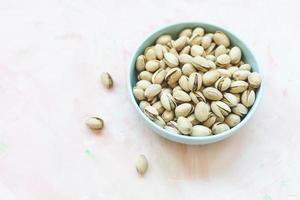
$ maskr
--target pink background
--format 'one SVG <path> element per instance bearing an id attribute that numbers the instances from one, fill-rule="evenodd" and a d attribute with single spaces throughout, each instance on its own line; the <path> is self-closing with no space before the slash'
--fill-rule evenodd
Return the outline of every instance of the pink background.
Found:
<path id="1" fill-rule="evenodd" d="M 300 200 L 300 163 L 299 158 L 300 150 L 299 105 L 298 101 L 300 85 L 299 73 L 300 15 L 298 1 L 286 0 L 245 1 L 239 0 L 217 1 L 203 0 L 169 1 L 163 0 L 141 1 L 61 0 L 0 0 L 0 7 L 0 200 L 111 200 L 154 199 L 159 200 L 172 199 L 239 200 L 243 199 L 274 200 Z M 183 21 L 195 21 L 210 22 L 227 28 L 242 38 L 254 52 L 264 72 L 265 89 L 263 100 L 254 116 L 238 134 L 222 142 L 205 146 L 188 146 L 170 142 L 154 134 L 140 119 L 130 102 L 126 87 L 127 69 L 132 55 L 137 47 L 149 33 L 162 26 Z M 98 114 L 105 120 L 105 129 L 99 134 L 94 134 L 84 124 L 86 118 Z M 134 166 L 135 159 L 141 153 L 147 156 L 150 166 L 147 174 L 142 178 L 137 175 Z M 101 85 L 99 79 L 101 71 L 109 71 L 114 78 L 115 86 L 113 90 L 107 92 Z"/>

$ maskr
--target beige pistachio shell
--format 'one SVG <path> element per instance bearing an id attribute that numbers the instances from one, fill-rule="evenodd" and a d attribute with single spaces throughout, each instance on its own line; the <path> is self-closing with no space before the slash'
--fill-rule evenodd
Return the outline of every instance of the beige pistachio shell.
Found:
<path id="1" fill-rule="evenodd" d="M 86 125 L 91 129 L 95 130 L 99 130 L 103 128 L 104 126 L 104 122 L 101 118 L 97 117 L 91 117 L 86 120 Z"/>
<path id="2" fill-rule="evenodd" d="M 141 89 L 144 90 L 149 86 L 151 85 L 151 82 L 147 80 L 141 80 L 136 83 L 136 87 Z"/>
<path id="3" fill-rule="evenodd" d="M 244 81 L 248 79 L 248 77 L 251 73 L 249 71 L 245 70 L 238 70 L 232 73 L 232 75 L 233 79 L 236 80 L 242 80 Z"/>
<path id="4" fill-rule="evenodd" d="M 153 74 L 152 79 L 152 83 L 155 84 L 162 84 L 162 82 L 163 82 L 166 75 L 166 70 L 162 69 L 159 69 Z"/>
<path id="5" fill-rule="evenodd" d="M 225 91 L 230 87 L 231 83 L 231 79 L 227 77 L 226 77 L 223 76 L 219 78 L 215 83 L 215 88 L 222 92 Z"/>
<path id="6" fill-rule="evenodd" d="M 192 29 L 188 28 L 183 30 L 179 33 L 179 37 L 186 36 L 187 37 L 191 37 L 192 35 Z"/>
<path id="7" fill-rule="evenodd" d="M 200 102 L 196 104 L 195 111 L 195 116 L 198 121 L 203 122 L 207 120 L 209 115 L 210 109 L 209 105 L 203 102 Z"/>
<path id="8" fill-rule="evenodd" d="M 138 173 L 142 176 L 145 174 L 148 168 L 148 162 L 145 156 L 143 155 L 139 155 L 135 162 L 136 169 Z"/>
<path id="9" fill-rule="evenodd" d="M 147 61 L 154 60 L 156 59 L 156 56 L 155 51 L 153 47 L 148 47 L 150 48 L 146 48 L 145 53 L 145 57 Z"/>
<path id="10" fill-rule="evenodd" d="M 140 74 L 138 76 L 138 80 L 146 80 L 151 81 L 152 79 L 152 75 L 154 74 L 148 71 L 144 71 L 140 72 Z"/>
<path id="11" fill-rule="evenodd" d="M 241 119 L 240 116 L 239 116 L 235 114 L 230 114 L 225 118 L 224 123 L 226 123 L 229 127 L 233 127 L 240 123 Z"/>
<path id="12" fill-rule="evenodd" d="M 205 49 L 206 49 L 210 46 L 212 42 L 212 38 L 208 35 L 204 35 L 206 36 L 203 36 L 201 43 L 201 46 Z"/>
<path id="13" fill-rule="evenodd" d="M 200 89 L 202 85 L 202 77 L 200 73 L 195 72 L 193 73 L 189 76 L 189 87 L 190 91 L 195 91 L 200 90 Z"/>
<path id="14" fill-rule="evenodd" d="M 212 133 L 215 134 L 219 134 L 226 131 L 230 129 L 230 128 L 227 124 L 218 122 L 216 123 L 212 126 Z"/>
<path id="15" fill-rule="evenodd" d="M 243 91 L 247 90 L 247 89 L 249 85 L 247 82 L 243 81 L 233 81 L 231 82 L 230 91 L 232 93 L 242 93 Z"/>
<path id="16" fill-rule="evenodd" d="M 189 41 L 187 36 L 182 36 L 180 37 L 176 40 L 174 41 L 172 45 L 177 51 L 181 51 L 188 43 L 188 41 Z"/>
<path id="17" fill-rule="evenodd" d="M 181 116 L 181 117 L 178 118 L 177 122 L 177 126 L 180 132 L 185 135 L 188 135 L 192 133 L 192 125 L 190 121 L 186 118 Z"/>
<path id="18" fill-rule="evenodd" d="M 250 89 L 251 90 L 247 90 L 242 93 L 241 100 L 242 104 L 246 106 L 246 107 L 250 107 L 254 104 L 255 100 L 255 94 L 254 90 Z"/>
<path id="19" fill-rule="evenodd" d="M 251 71 L 251 65 L 249 64 L 242 64 L 239 68 L 240 70 L 244 70 Z"/>
<path id="20" fill-rule="evenodd" d="M 214 55 L 217 57 L 224 54 L 227 54 L 228 50 L 227 49 L 224 45 L 219 45 L 215 50 Z"/>
<path id="21" fill-rule="evenodd" d="M 141 55 L 137 57 L 136 63 L 136 67 L 137 71 L 141 71 L 145 70 L 146 59 L 144 55 Z"/>
<path id="22" fill-rule="evenodd" d="M 194 109 L 194 107 L 189 103 L 184 103 L 182 104 L 181 104 L 175 108 L 175 115 L 177 118 L 181 116 L 185 117 L 192 113 Z"/>
<path id="23" fill-rule="evenodd" d="M 216 61 L 216 57 L 213 55 L 208 55 L 205 57 L 207 60 L 211 60 L 209 61 L 215 62 Z"/>
<path id="24" fill-rule="evenodd" d="M 230 107 L 228 105 L 221 101 L 213 101 L 211 104 L 211 108 L 214 114 L 218 117 L 223 118 L 223 117 L 228 115 L 231 111 Z"/>
<path id="25" fill-rule="evenodd" d="M 196 56 L 201 56 L 204 52 L 204 48 L 202 46 L 198 45 L 193 45 L 191 48 L 191 55 L 195 57 Z"/>
<path id="26" fill-rule="evenodd" d="M 204 36 L 205 31 L 204 30 L 202 27 L 197 27 L 193 30 L 192 35 L 195 35 Z"/>
<path id="27" fill-rule="evenodd" d="M 209 47 L 205 50 L 205 54 L 208 55 L 213 55 L 216 45 L 214 42 L 212 42 Z"/>
<path id="28" fill-rule="evenodd" d="M 212 127 L 215 123 L 217 119 L 216 115 L 211 112 L 210 112 L 206 121 L 203 122 L 203 125 L 207 127 Z"/>
<path id="29" fill-rule="evenodd" d="M 159 114 L 162 114 L 163 113 L 165 109 L 162 105 L 160 101 L 156 101 L 158 102 L 155 102 L 152 106 L 157 110 Z"/>
<path id="30" fill-rule="evenodd" d="M 235 46 L 236 47 L 231 48 L 230 52 L 229 50 L 229 55 L 231 59 L 231 63 L 234 64 L 236 64 L 240 62 L 242 55 L 241 49 L 240 48 Z"/>
<path id="31" fill-rule="evenodd" d="M 248 112 L 248 111 L 247 107 L 240 103 L 239 103 L 234 107 L 232 108 L 232 112 L 235 114 L 241 116 L 239 117 L 244 117 Z"/>
<path id="32" fill-rule="evenodd" d="M 205 58 L 201 56 L 195 56 L 192 60 L 192 65 L 197 69 L 202 72 L 205 72 L 209 70 L 210 68 L 211 70 L 211 65 L 210 65 L 208 60 Z"/>
<path id="33" fill-rule="evenodd" d="M 223 96 L 221 92 L 215 88 L 213 87 L 206 87 L 202 92 L 206 99 L 212 100 L 214 101 L 221 100 Z"/>
<path id="34" fill-rule="evenodd" d="M 196 92 L 190 92 L 189 94 L 191 98 L 192 101 L 196 104 L 200 102 L 205 102 L 206 104 L 206 100 L 203 94 L 199 91 L 194 91 Z"/>
<path id="35" fill-rule="evenodd" d="M 145 66 L 146 70 L 150 72 L 155 72 L 159 67 L 160 69 L 160 65 L 159 61 L 155 60 L 151 60 L 147 61 L 147 62 Z"/>
<path id="36" fill-rule="evenodd" d="M 172 67 L 177 67 L 179 65 L 179 61 L 177 57 L 172 53 L 165 53 L 164 56 L 164 61 L 169 67 L 174 68 Z"/>
<path id="37" fill-rule="evenodd" d="M 178 129 L 167 125 L 167 126 L 164 127 L 165 130 L 166 128 L 166 130 L 174 133 L 179 134 L 179 130 Z"/>
<path id="38" fill-rule="evenodd" d="M 218 45 L 224 45 L 225 47 L 229 47 L 230 45 L 230 41 L 228 37 L 222 32 L 221 31 L 217 31 L 213 36 L 213 41 Z"/>
<path id="39" fill-rule="evenodd" d="M 166 82 L 170 85 L 171 85 L 177 82 L 178 81 L 182 74 L 182 73 L 180 69 L 180 68 L 175 67 L 177 68 L 172 68 L 172 69 L 168 71 L 165 77 Z"/>
<path id="40" fill-rule="evenodd" d="M 152 106 L 147 106 L 144 108 L 144 112 L 147 117 L 152 120 L 156 119 L 159 114 L 157 110 Z"/>
<path id="41" fill-rule="evenodd" d="M 200 122 L 196 119 L 195 114 L 192 114 L 188 116 L 187 119 L 191 122 L 193 126 L 199 124 Z"/>
<path id="42" fill-rule="evenodd" d="M 155 54 L 157 59 L 159 60 L 163 59 L 164 55 L 164 53 L 163 46 L 160 44 L 156 44 L 154 47 Z"/>
<path id="43" fill-rule="evenodd" d="M 191 101 L 191 97 L 185 92 L 181 90 L 177 90 L 173 92 L 173 96 L 176 101 L 176 102 L 180 103 L 189 102 Z"/>
<path id="44" fill-rule="evenodd" d="M 216 60 L 217 65 L 223 67 L 228 66 L 230 63 L 231 62 L 231 58 L 226 54 L 221 54 L 223 55 L 218 56 Z"/>
<path id="45" fill-rule="evenodd" d="M 182 54 L 180 55 L 179 56 L 179 62 L 182 64 L 190 63 L 191 65 L 193 57 L 190 55 L 186 54 Z"/>
<path id="46" fill-rule="evenodd" d="M 105 88 L 106 87 L 108 89 L 112 87 L 113 85 L 113 80 L 111 76 L 108 72 L 103 72 L 101 75 L 101 81 Z"/>
<path id="47" fill-rule="evenodd" d="M 184 54 L 189 54 L 190 52 L 191 47 L 189 45 L 185 47 L 180 51 L 179 55 Z"/>
<path id="48" fill-rule="evenodd" d="M 173 120 L 175 115 L 174 116 L 174 112 L 172 111 L 165 110 L 162 114 L 162 117 L 165 122 L 168 122 Z"/>
<path id="49" fill-rule="evenodd" d="M 140 101 L 139 106 L 141 110 L 145 110 L 144 109 L 146 106 L 150 106 L 151 104 L 149 102 L 145 101 Z"/>
<path id="50" fill-rule="evenodd" d="M 208 127 L 201 125 L 195 125 L 197 126 L 193 126 L 191 136 L 199 137 L 203 136 L 207 136 L 212 134 L 212 132 Z"/>
<path id="51" fill-rule="evenodd" d="M 160 84 L 153 84 L 149 85 L 146 89 L 144 94 L 146 98 L 152 98 L 159 94 L 160 93 L 162 88 Z"/>
<path id="52" fill-rule="evenodd" d="M 196 70 L 193 66 L 192 64 L 188 63 L 186 65 L 185 63 L 182 67 L 182 73 L 187 76 L 189 76 L 193 73 L 197 71 Z"/>
<path id="53" fill-rule="evenodd" d="M 157 118 L 153 120 L 154 122 L 155 123 L 159 126 L 163 128 L 164 128 L 164 127 L 166 124 L 162 117 L 158 116 L 157 117 Z"/>
<path id="54" fill-rule="evenodd" d="M 159 37 L 156 41 L 157 44 L 165 45 L 169 43 L 172 39 L 171 35 L 163 35 Z"/>
<path id="55" fill-rule="evenodd" d="M 136 87 L 133 88 L 133 93 L 136 99 L 140 101 L 145 99 L 144 90 L 140 88 Z"/>
<path id="56" fill-rule="evenodd" d="M 233 107 L 237 105 L 238 104 L 238 100 L 236 96 L 230 93 L 224 93 L 223 95 L 223 99 L 221 101 L 227 104 L 228 106 Z"/>
<path id="57" fill-rule="evenodd" d="M 217 70 L 219 71 L 221 78 L 222 76 L 226 77 L 231 78 L 231 75 L 233 74 L 229 73 L 231 72 L 226 69 L 218 68 Z"/>
<path id="58" fill-rule="evenodd" d="M 248 81 L 251 87 L 253 88 L 257 88 L 259 87 L 261 83 L 261 79 L 260 75 L 256 72 L 251 72 L 253 73 L 249 74 L 248 79 Z"/>
<path id="59" fill-rule="evenodd" d="M 192 45 L 200 45 L 202 40 L 202 36 L 201 36 L 197 34 L 194 35 L 193 34 L 189 41 L 189 44 Z"/>
<path id="60" fill-rule="evenodd" d="M 220 75 L 219 71 L 215 70 L 211 70 L 203 74 L 202 78 L 203 80 L 203 85 L 207 86 L 211 86 L 212 85 L 217 81 L 220 76 Z"/>
<path id="61" fill-rule="evenodd" d="M 176 106 L 176 102 L 172 95 L 168 93 L 166 93 L 166 92 L 162 94 L 160 100 L 164 108 L 169 111 L 173 110 Z"/>
<path id="62" fill-rule="evenodd" d="M 179 85 L 184 91 L 189 92 L 190 91 L 189 86 L 189 78 L 186 76 L 182 75 L 179 80 L 178 83 Z"/>

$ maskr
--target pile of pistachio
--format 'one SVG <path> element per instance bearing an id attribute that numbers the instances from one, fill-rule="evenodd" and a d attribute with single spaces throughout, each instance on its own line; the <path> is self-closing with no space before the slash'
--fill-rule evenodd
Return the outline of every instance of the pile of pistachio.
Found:
<path id="1" fill-rule="evenodd" d="M 261 79 L 260 75 L 256 72 L 252 72 L 251 66 L 242 60 L 242 53 L 239 47 L 231 45 L 230 40 L 227 35 L 220 31 L 213 33 L 205 33 L 203 28 L 199 27 L 192 29 L 183 29 L 176 40 L 170 35 L 162 35 L 156 40 L 156 44 L 145 49 L 144 54 L 137 57 L 136 64 L 136 69 L 138 73 L 136 86 L 132 89 L 135 97 L 139 102 L 139 106 L 146 116 L 158 125 L 172 132 L 185 135 L 198 136 L 205 136 L 221 133 L 237 125 L 248 112 L 249 108 L 255 103 L 256 90 L 260 87 Z"/>

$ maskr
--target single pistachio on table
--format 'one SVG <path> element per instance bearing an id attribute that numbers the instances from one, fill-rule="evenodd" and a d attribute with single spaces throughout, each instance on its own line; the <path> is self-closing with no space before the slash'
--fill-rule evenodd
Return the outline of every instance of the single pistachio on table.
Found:
<path id="1" fill-rule="evenodd" d="M 238 47 L 234 46 L 229 52 L 229 55 L 231 59 L 231 63 L 234 64 L 236 64 L 240 62 L 242 55 L 241 49 Z"/>
<path id="2" fill-rule="evenodd" d="M 199 124 L 200 122 L 196 119 L 195 114 L 192 114 L 188 116 L 187 119 L 191 122 L 193 126 Z"/>
<path id="3" fill-rule="evenodd" d="M 201 56 L 204 52 L 204 48 L 202 46 L 198 45 L 193 45 L 191 48 L 191 55 L 195 57 L 196 56 Z"/>
<path id="4" fill-rule="evenodd" d="M 210 70 L 203 74 L 202 78 L 203 80 L 203 85 L 208 86 L 212 85 L 217 81 L 220 76 L 220 73 L 216 70 Z"/>
<path id="5" fill-rule="evenodd" d="M 248 79 L 248 77 L 251 73 L 249 71 L 245 70 L 238 70 L 232 73 L 232 75 L 233 79 L 236 80 L 240 80 L 244 81 Z"/>
<path id="6" fill-rule="evenodd" d="M 150 47 L 148 48 L 146 48 L 145 53 L 145 57 L 147 61 L 154 60 L 156 59 L 156 56 L 154 48 Z"/>
<path id="7" fill-rule="evenodd" d="M 156 41 L 156 44 L 166 45 L 166 44 L 172 40 L 172 39 L 171 35 L 164 35 L 160 36 Z"/>
<path id="8" fill-rule="evenodd" d="M 113 85 L 113 80 L 111 76 L 108 72 L 103 72 L 101 75 L 101 81 L 104 86 L 108 89 L 112 87 Z"/>
<path id="9" fill-rule="evenodd" d="M 207 87 L 205 88 L 204 88 L 202 92 L 206 99 L 212 100 L 214 101 L 221 100 L 223 96 L 221 92 L 215 88 L 213 87 Z"/>
<path id="10" fill-rule="evenodd" d="M 174 112 L 172 111 L 165 110 L 162 114 L 162 117 L 165 122 L 168 122 L 173 120 L 175 115 L 174 116 Z"/>
<path id="11" fill-rule="evenodd" d="M 190 91 L 195 91 L 200 90 L 200 89 L 202 85 L 202 77 L 200 73 L 195 72 L 193 73 L 189 76 L 189 87 Z"/>
<path id="12" fill-rule="evenodd" d="M 175 115 L 177 118 L 181 116 L 185 117 L 192 113 L 194 110 L 194 108 L 192 104 L 188 103 L 185 103 L 181 104 L 175 108 Z"/>
<path id="13" fill-rule="evenodd" d="M 172 67 L 177 67 L 179 65 L 179 61 L 178 59 L 174 54 L 170 53 L 165 53 L 164 56 L 164 61 L 169 67 L 174 68 Z"/>
<path id="14" fill-rule="evenodd" d="M 195 111 L 194 113 L 197 120 L 201 122 L 203 122 L 207 120 L 210 112 L 210 108 L 209 105 L 204 102 L 200 102 L 196 104 Z"/>
<path id="15" fill-rule="evenodd" d="M 227 124 L 219 122 L 215 123 L 212 127 L 212 133 L 214 134 L 218 134 L 226 131 L 230 129 L 230 128 Z"/>
<path id="16" fill-rule="evenodd" d="M 142 176 L 145 174 L 148 168 L 148 162 L 145 156 L 143 155 L 139 155 L 137 159 L 136 158 L 135 166 L 138 173 Z"/>
<path id="17" fill-rule="evenodd" d="M 134 87 L 133 89 L 133 93 L 136 99 L 140 100 L 140 101 L 145 99 L 144 90 L 138 87 Z"/>
<path id="18" fill-rule="evenodd" d="M 223 45 L 219 45 L 215 50 L 215 51 L 214 53 L 215 57 L 217 57 L 223 54 L 227 54 L 228 52 L 227 48 Z"/>
<path id="19" fill-rule="evenodd" d="M 243 81 L 232 81 L 230 87 L 230 92 L 233 93 L 241 93 L 246 90 L 247 90 L 247 89 L 249 85 L 247 82 Z"/>
<path id="20" fill-rule="evenodd" d="M 230 107 L 228 105 L 221 101 L 213 101 L 211 104 L 211 108 L 213 112 L 216 116 L 221 118 L 222 119 L 225 117 L 223 116 L 227 116 L 231 111 Z"/>
<path id="21" fill-rule="evenodd" d="M 152 83 L 155 84 L 162 84 L 162 81 L 163 83 L 165 77 L 167 73 L 166 70 L 162 69 L 159 69 L 153 74 L 152 79 Z"/>
<path id="22" fill-rule="evenodd" d="M 199 91 L 194 91 L 196 92 L 190 92 L 189 94 L 191 98 L 192 101 L 196 104 L 200 102 L 205 102 L 206 104 L 206 100 L 203 94 Z"/>
<path id="23" fill-rule="evenodd" d="M 192 130 L 192 125 L 191 123 L 187 118 L 180 116 L 177 121 L 177 127 L 182 134 L 187 135 L 191 134 Z"/>
<path id="24" fill-rule="evenodd" d="M 228 106 L 233 107 L 237 105 L 238 104 L 238 100 L 237 97 L 230 93 L 224 93 L 223 95 L 223 99 L 221 101 L 227 104 Z"/>
<path id="25" fill-rule="evenodd" d="M 141 89 L 144 90 L 149 86 L 151 85 L 151 82 L 147 80 L 141 80 L 136 83 L 136 87 Z"/>
<path id="26" fill-rule="evenodd" d="M 193 126 L 191 136 L 207 136 L 212 134 L 212 132 L 208 127 L 201 125 L 195 125 L 197 126 Z"/>
<path id="27" fill-rule="evenodd" d="M 152 79 L 153 74 L 151 72 L 147 71 L 143 71 L 139 73 L 141 74 L 138 75 L 138 80 L 146 80 L 151 81 Z"/>
<path id="28" fill-rule="evenodd" d="M 172 69 L 168 71 L 165 77 L 166 82 L 170 85 L 171 85 L 177 82 L 178 81 L 182 74 L 182 73 L 180 69 L 180 68 L 175 67 L 177 68 L 172 68 Z"/>
<path id="29" fill-rule="evenodd" d="M 207 120 L 203 122 L 203 125 L 207 127 L 212 127 L 215 123 L 217 119 L 216 115 L 211 112 L 210 111 L 207 119 Z"/>
<path id="30" fill-rule="evenodd" d="M 136 63 L 136 67 L 137 71 L 141 71 L 145 70 L 146 59 L 144 55 L 139 55 L 141 56 L 138 56 Z"/>
<path id="31" fill-rule="evenodd" d="M 240 103 L 239 103 L 234 107 L 232 108 L 232 112 L 235 114 L 241 116 L 239 117 L 244 117 L 248 112 L 248 111 L 247 107 Z"/>
<path id="32" fill-rule="evenodd" d="M 251 87 L 253 88 L 257 88 L 259 87 L 261 83 L 261 79 L 260 75 L 256 72 L 251 72 L 253 73 L 249 74 L 248 79 L 248 81 Z"/>
<path id="33" fill-rule="evenodd" d="M 222 32 L 221 31 L 217 31 L 213 36 L 213 41 L 218 45 L 224 45 L 225 47 L 229 47 L 230 45 L 230 41 L 228 37 Z"/>
<path id="34" fill-rule="evenodd" d="M 188 63 L 186 65 L 185 63 L 182 67 L 182 73 L 187 76 L 191 76 L 189 75 L 193 73 L 196 72 L 196 70 L 193 66 L 192 64 Z"/>
<path id="35" fill-rule="evenodd" d="M 177 105 L 176 106 L 176 102 L 172 95 L 168 93 L 163 93 L 161 96 L 160 100 L 165 109 L 169 111 L 173 110 Z"/>
<path id="36" fill-rule="evenodd" d="M 86 120 L 86 125 L 91 129 L 95 130 L 99 130 L 103 128 L 104 126 L 104 121 L 99 117 L 91 117 Z"/>
<path id="37" fill-rule="evenodd" d="M 231 83 L 231 79 L 227 77 L 226 77 L 223 76 L 219 78 L 215 83 L 215 88 L 222 92 L 225 91 L 230 87 Z"/>
<path id="38" fill-rule="evenodd" d="M 230 114 L 227 116 L 226 117 L 224 121 L 229 127 L 233 127 L 240 123 L 241 119 L 239 115 L 234 114 Z"/>
<path id="39" fill-rule="evenodd" d="M 211 65 L 209 64 L 209 60 L 208 60 L 205 58 L 201 56 L 195 56 L 192 60 L 192 65 L 197 69 L 202 72 L 205 72 L 209 70 L 210 68 L 211 70 Z"/>
<path id="40" fill-rule="evenodd" d="M 181 90 L 177 90 L 173 92 L 173 97 L 176 101 L 178 103 L 183 103 L 190 102 L 191 100 L 191 99 L 190 95 L 185 92 Z"/>
<path id="41" fill-rule="evenodd" d="M 160 93 L 162 88 L 160 84 L 153 84 L 149 85 L 146 89 L 144 94 L 145 96 L 145 97 L 150 99 L 154 97 Z"/>
<path id="42" fill-rule="evenodd" d="M 255 94 L 254 90 L 250 89 L 248 90 L 247 90 L 242 93 L 241 100 L 242 104 L 246 106 L 246 107 L 250 107 L 254 104 L 255 100 Z"/>

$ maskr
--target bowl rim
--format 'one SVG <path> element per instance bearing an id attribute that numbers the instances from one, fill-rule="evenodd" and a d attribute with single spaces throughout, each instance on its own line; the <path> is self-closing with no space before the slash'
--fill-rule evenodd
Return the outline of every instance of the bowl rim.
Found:
<path id="1" fill-rule="evenodd" d="M 238 36 L 227 29 L 218 26 L 210 23 L 198 22 L 182 22 L 178 23 L 175 23 L 163 26 L 157 29 L 150 34 L 146 36 L 144 40 L 140 43 L 138 45 L 130 59 L 129 68 L 127 76 L 127 84 L 130 98 L 135 108 L 139 114 L 148 124 L 153 126 L 165 135 L 157 133 L 157 131 L 153 130 L 155 133 L 169 140 L 180 143 L 189 144 L 205 144 L 205 142 L 210 143 L 209 140 L 213 140 L 212 143 L 222 140 L 232 135 L 237 132 L 237 130 L 243 127 L 253 115 L 257 109 L 258 106 L 261 101 L 264 87 L 264 80 L 262 79 L 261 84 L 259 90 L 256 94 L 256 98 L 254 103 L 249 111 L 246 116 L 242 119 L 240 123 L 234 127 L 228 130 L 218 134 L 206 136 L 196 137 L 174 133 L 163 128 L 158 125 L 151 120 L 143 113 L 138 104 L 133 94 L 131 83 L 131 73 L 135 68 L 136 59 L 138 51 L 145 42 L 154 35 L 159 32 L 163 31 L 172 27 L 181 26 L 186 26 L 186 28 L 190 28 L 192 25 L 196 27 L 197 26 L 201 26 L 203 27 L 208 26 L 218 30 L 227 32 L 239 40 L 243 45 L 250 53 L 253 57 L 257 67 L 256 71 L 260 73 L 263 78 L 262 72 L 262 71 L 255 55 L 250 49 L 246 43 Z M 181 141 L 174 140 L 169 138 L 177 138 Z"/>

